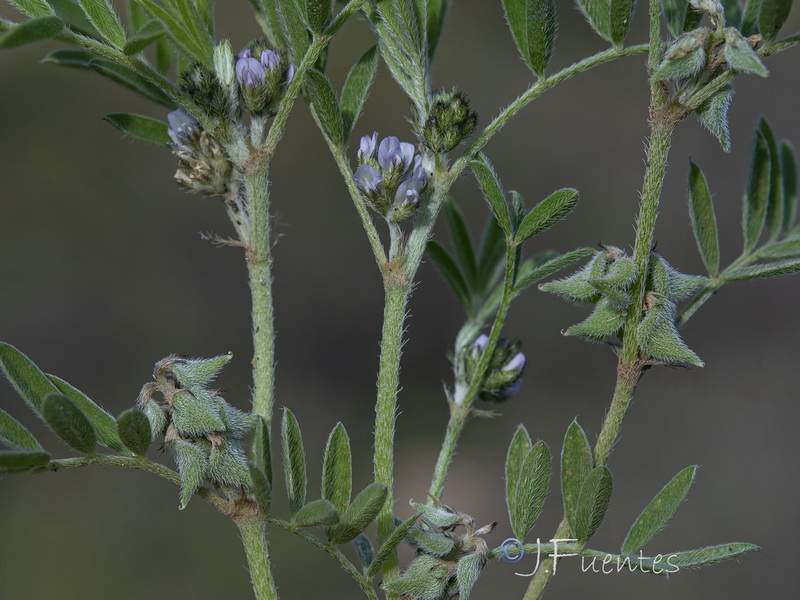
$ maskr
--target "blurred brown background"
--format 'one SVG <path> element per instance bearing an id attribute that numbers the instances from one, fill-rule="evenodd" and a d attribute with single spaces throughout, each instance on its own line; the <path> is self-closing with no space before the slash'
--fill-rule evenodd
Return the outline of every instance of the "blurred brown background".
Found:
<path id="1" fill-rule="evenodd" d="M 179 191 L 171 179 L 176 164 L 169 152 L 131 141 L 100 120 L 105 112 L 138 112 L 162 118 L 167 113 L 94 74 L 37 64 L 54 43 L 0 53 L 0 338 L 22 349 L 45 370 L 64 377 L 116 415 L 131 405 L 157 359 L 174 352 L 203 357 L 233 350 L 235 358 L 218 381 L 230 402 L 246 409 L 249 379 L 249 300 L 241 252 L 203 242 L 197 232 L 232 233 L 219 202 Z M 664 578 L 635 574 L 583 574 L 575 559 L 563 561 L 547 597 L 568 598 L 593 593 L 599 597 L 667 599 L 783 597 L 800 586 L 794 538 L 799 528 L 797 468 L 799 279 L 785 278 L 726 287 L 683 331 L 686 341 L 708 364 L 704 369 L 652 369 L 643 381 L 610 464 L 615 477 L 614 503 L 591 546 L 615 552 L 636 515 L 674 474 L 689 464 L 702 464 L 694 489 L 668 529 L 645 548 L 653 554 L 730 541 L 753 541 L 763 552 L 720 566 Z M 5 476 L 0 483 L 0 600 L 191 598 L 251 598 L 243 554 L 232 525 L 197 498 L 181 513 L 175 487 L 147 474 L 100 467 L 29 476 Z M 303 427 L 314 493 L 326 435 L 338 420 L 345 424 L 353 442 L 357 488 L 371 481 L 371 436 L 381 310 L 381 282 L 346 191 L 303 102 L 298 102 L 272 169 L 273 200 L 280 240 L 275 249 L 279 405 L 291 407 Z M 603 242 L 629 247 L 641 183 L 648 98 L 643 57 L 632 57 L 595 69 L 546 94 L 522 112 L 486 149 L 507 188 L 519 190 L 531 205 L 559 186 L 576 186 L 582 193 L 577 212 L 530 246 L 562 250 Z M 593 440 L 612 392 L 615 360 L 609 349 L 560 336 L 559 331 L 582 318 L 586 311 L 532 290 L 514 305 L 506 333 L 524 340 L 529 362 L 523 389 L 494 420 L 469 424 L 443 499 L 482 522 L 500 522 L 488 541 L 495 546 L 511 534 L 504 506 L 502 472 L 507 444 L 520 421 L 557 453 L 567 425 L 576 415 Z M 800 144 L 798 49 L 769 59 L 770 78 L 738 77 L 731 113 L 733 152 L 727 156 L 692 117 L 677 132 L 659 220 L 658 249 L 680 270 L 702 273 L 685 208 L 685 181 L 689 156 L 705 170 L 717 205 L 724 265 L 739 255 L 740 205 L 752 128 L 762 113 L 780 136 Z M 423 501 L 448 414 L 441 389 L 450 379 L 447 355 L 462 315 L 430 264 L 421 269 L 404 356 L 397 445 L 397 512 L 406 516 L 410 497 Z M 456 1 L 433 69 L 435 86 L 465 90 L 485 124 L 532 81 L 504 25 L 500 2 Z M 358 589 L 329 558 L 278 530 L 271 537 L 277 582 L 284 599 L 358 597 Z M 355 135 L 378 131 L 409 139 L 406 102 L 383 65 Z M 560 28 L 550 72 L 604 47 L 570 2 L 558 2 Z M 331 46 L 330 77 L 339 88 L 349 67 L 372 42 L 365 23 L 351 23 Z M 477 586 L 475 598 L 521 597 L 528 580 L 513 575 L 533 563 L 492 564 Z M 240 48 L 257 34 L 247 1 L 218 3 L 219 31 Z M 66 457 L 71 451 L 48 436 L 4 381 L 0 383 L 0 405 L 42 435 L 51 452 Z M 469 177 L 453 190 L 477 230 L 485 215 L 484 203 Z M 548 539 L 562 515 L 556 477 L 543 515 L 532 535 Z M 645 41 L 646 9 L 639 6 L 629 43 Z M 784 31 L 798 30 L 797 9 Z M 3 5 L 0 15 L 17 19 L 14 9 Z M 275 509 L 285 515 L 285 499 Z"/>

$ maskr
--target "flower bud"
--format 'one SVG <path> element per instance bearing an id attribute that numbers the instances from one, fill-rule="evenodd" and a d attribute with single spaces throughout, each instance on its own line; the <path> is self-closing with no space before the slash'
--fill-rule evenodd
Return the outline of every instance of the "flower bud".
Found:
<path id="1" fill-rule="evenodd" d="M 492 402 L 500 402 L 507 399 L 518 391 L 522 382 L 522 376 L 526 360 L 524 354 L 519 351 L 520 342 L 510 342 L 502 338 L 497 344 L 492 354 L 479 395 L 482 400 Z M 489 339 L 487 335 L 481 335 L 475 340 L 466 354 L 465 361 L 465 372 L 469 381 L 475 376 L 484 353 L 488 345 Z"/>
<path id="2" fill-rule="evenodd" d="M 172 141 L 169 145 L 179 162 L 179 167 L 174 177 L 183 187 L 210 195 L 224 195 L 228 189 L 228 185 L 232 172 L 232 166 L 220 144 L 202 128 L 198 121 L 184 109 L 180 108 L 168 114 L 167 118 L 170 125 L 168 133 Z"/>
<path id="3" fill-rule="evenodd" d="M 361 164 L 366 163 L 374 159 L 375 151 L 377 147 L 378 132 L 374 132 L 371 136 L 362 136 L 360 140 L 360 147 L 358 153 L 358 159 Z"/>
<path id="4" fill-rule="evenodd" d="M 478 118 L 476 113 L 470 110 L 469 102 L 465 95 L 460 92 L 439 92 L 435 94 L 427 118 L 423 127 L 423 138 L 427 146 L 437 153 L 450 151 L 470 135 L 477 125 Z"/>
<path id="5" fill-rule="evenodd" d="M 276 50 L 269 48 L 262 42 L 258 42 L 239 53 L 236 63 L 236 71 L 237 77 L 244 102 L 250 112 L 257 115 L 274 114 L 274 109 L 282 97 L 286 86 L 290 83 L 294 75 L 294 66 L 289 64 L 284 54 Z"/>

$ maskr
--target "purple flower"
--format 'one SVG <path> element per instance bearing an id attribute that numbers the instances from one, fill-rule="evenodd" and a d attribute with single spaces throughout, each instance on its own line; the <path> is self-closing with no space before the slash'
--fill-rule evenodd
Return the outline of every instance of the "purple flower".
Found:
<path id="1" fill-rule="evenodd" d="M 357 169 L 354 175 L 354 180 L 356 184 L 366 195 L 375 195 L 379 190 L 383 181 L 383 177 L 381 175 L 376 169 L 369 165 L 360 165 Z"/>
<path id="2" fill-rule="evenodd" d="M 395 201 L 397 206 L 412 205 L 416 207 L 420 204 L 419 196 L 425 184 L 424 178 L 411 177 L 400 184 L 395 195 Z"/>
<path id="3" fill-rule="evenodd" d="M 373 157 L 377 146 L 378 132 L 374 132 L 371 136 L 362 136 L 360 140 L 360 148 L 358 152 L 358 158 L 363 161 L 365 161 Z"/>
<path id="4" fill-rule="evenodd" d="M 263 83 L 266 76 L 266 70 L 259 61 L 248 56 L 245 56 L 238 59 L 235 66 L 236 70 L 237 79 L 244 88 L 253 88 Z M 249 53 L 249 49 L 240 54 Z"/>
<path id="5" fill-rule="evenodd" d="M 269 49 L 265 49 L 262 53 L 260 58 L 260 62 L 263 67 L 268 71 L 273 70 L 277 70 L 280 66 L 280 59 L 279 55 L 275 52 Z"/>
<path id="6" fill-rule="evenodd" d="M 502 371 L 521 371 L 526 363 L 526 358 L 522 352 L 519 352 L 511 358 L 507 364 L 503 367 Z"/>
<path id="7" fill-rule="evenodd" d="M 251 58 L 252 54 L 250 49 L 245 49 L 237 55 L 237 58 L 240 59 L 247 58 Z"/>
<path id="8" fill-rule="evenodd" d="M 414 147 L 411 143 L 400 142 L 398 138 L 394 136 L 388 136 L 381 141 L 378 150 L 378 163 L 383 170 L 396 169 L 404 173 L 409 169 L 413 161 L 414 155 Z"/>
<path id="9" fill-rule="evenodd" d="M 290 63 L 287 68 L 286 77 L 286 86 L 288 86 L 292 81 L 295 75 L 296 70 L 294 65 Z"/>
<path id="10" fill-rule="evenodd" d="M 177 145 L 184 145 L 199 132 L 200 128 L 199 122 L 187 111 L 182 108 L 170 112 L 167 116 L 170 127 L 168 133 L 173 142 Z"/>
<path id="11" fill-rule="evenodd" d="M 472 344 L 471 348 L 474 356 L 476 356 L 483 352 L 486 348 L 489 342 L 489 337 L 485 334 L 481 334 Z"/>

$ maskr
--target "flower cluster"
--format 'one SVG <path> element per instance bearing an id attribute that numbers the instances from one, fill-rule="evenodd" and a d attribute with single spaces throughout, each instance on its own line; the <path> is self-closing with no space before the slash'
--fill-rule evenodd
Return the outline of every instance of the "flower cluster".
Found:
<path id="1" fill-rule="evenodd" d="M 359 165 L 354 173 L 354 180 L 372 208 L 392 222 L 398 222 L 412 214 L 421 205 L 421 196 L 426 186 L 428 174 L 422 166 L 422 156 L 416 154 L 413 144 L 399 141 L 398 137 L 388 136 L 378 144 L 378 133 L 374 132 L 372 136 L 363 136 L 360 141 L 360 146 L 357 157 Z"/>
<path id="2" fill-rule="evenodd" d="M 222 487 L 232 497 L 240 496 L 242 489 L 252 486 L 242 443 L 243 436 L 255 426 L 255 417 L 231 406 L 215 391 L 207 387 L 222 367 L 232 358 L 228 354 L 209 359 L 187 359 L 171 355 L 155 364 L 154 381 L 144 385 L 137 400 L 137 407 L 144 412 L 150 422 L 153 439 L 164 434 L 165 444 L 174 454 L 181 480 L 180 507 L 184 508 L 194 493 L 205 480 Z M 155 393 L 161 394 L 162 401 L 155 400 Z"/>
<path id="3" fill-rule="evenodd" d="M 223 195 L 227 193 L 232 171 L 232 167 L 223 149 L 217 141 L 203 129 L 197 120 L 183 108 L 168 113 L 169 128 L 168 133 L 172 141 L 168 144 L 180 163 L 175 178 L 179 184 L 191 190 L 211 195 Z"/>
<path id="4" fill-rule="evenodd" d="M 285 87 L 289 85 L 294 77 L 295 69 L 293 65 L 288 62 L 283 53 L 258 44 L 253 47 L 246 49 L 239 54 L 235 63 L 236 80 L 245 104 L 250 112 L 257 115 L 268 114 L 274 114 L 273 109 L 282 96 Z"/>
<path id="5" fill-rule="evenodd" d="M 479 393 L 479 398 L 485 401 L 494 402 L 501 402 L 506 400 L 517 392 L 522 384 L 522 377 L 526 361 L 525 355 L 520 351 L 521 342 L 517 341 L 511 342 L 501 338 L 496 345 L 489 362 L 488 369 Z M 489 337 L 483 333 L 474 341 L 465 354 L 465 362 L 464 371 L 469 382 L 474 377 L 489 343 Z"/>
<path id="6" fill-rule="evenodd" d="M 467 598 L 488 561 L 489 549 L 483 537 L 494 529 L 496 522 L 476 529 L 474 518 L 438 502 L 433 506 L 411 502 L 414 509 L 422 513 L 422 525 L 413 527 L 409 531 L 406 539 L 417 548 L 417 555 L 400 577 L 383 586 L 385 590 L 405 598 L 421 600 L 433 598 L 444 600 Z"/>

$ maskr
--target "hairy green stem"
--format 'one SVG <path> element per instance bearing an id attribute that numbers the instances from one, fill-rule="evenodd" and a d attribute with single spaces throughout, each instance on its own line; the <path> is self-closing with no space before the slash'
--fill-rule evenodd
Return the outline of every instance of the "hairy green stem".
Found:
<path id="1" fill-rule="evenodd" d="M 275 345 L 274 312 L 272 294 L 271 253 L 268 176 L 267 168 L 255 167 L 244 176 L 249 220 L 246 243 L 247 249 L 247 265 L 252 301 L 252 319 L 254 352 L 252 361 L 253 377 L 253 412 L 265 417 L 268 423 L 271 422 L 274 400 L 274 379 Z"/>
<path id="2" fill-rule="evenodd" d="M 271 572 L 266 536 L 265 523 L 257 516 L 249 516 L 235 521 L 241 536 L 247 559 L 252 586 L 257 600 L 277 600 L 278 595 Z"/>
<path id="3" fill-rule="evenodd" d="M 377 518 L 379 539 L 382 544 L 395 528 L 393 485 L 394 441 L 397 398 L 406 306 L 412 286 L 400 273 L 391 270 L 384 274 L 385 292 L 385 300 L 376 408 L 374 458 L 374 471 L 375 481 L 386 485 L 388 492 L 386 501 Z M 396 553 L 393 553 L 384 566 L 384 581 L 388 583 L 399 575 Z M 392 276 L 397 276 L 398 280 L 392 280 Z"/>
<path id="4" fill-rule="evenodd" d="M 428 494 L 433 497 L 439 498 L 442 494 L 449 469 L 452 463 L 458 440 L 469 417 L 472 412 L 471 407 L 480 391 L 495 348 L 506 319 L 509 307 L 514 295 L 514 275 L 516 271 L 516 255 L 515 246 L 509 244 L 507 251 L 503 296 L 491 329 L 488 342 L 468 389 L 460 403 L 450 402 L 451 413 L 449 418 L 443 443 L 438 456 Z"/>
<path id="5" fill-rule="evenodd" d="M 370 580 L 354 566 L 352 562 L 335 546 L 324 542 L 302 529 L 282 519 L 276 517 L 268 516 L 267 519 L 268 522 L 296 535 L 333 557 L 340 565 L 359 585 L 366 596 L 371 600 L 377 600 L 376 594 Z"/>

